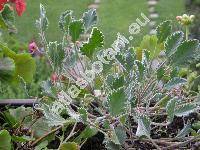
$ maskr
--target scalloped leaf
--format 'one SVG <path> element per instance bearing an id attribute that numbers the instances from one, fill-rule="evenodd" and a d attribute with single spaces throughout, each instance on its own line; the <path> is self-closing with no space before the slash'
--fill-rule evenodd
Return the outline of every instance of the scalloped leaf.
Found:
<path id="1" fill-rule="evenodd" d="M 140 116 L 139 115 L 138 121 L 138 125 L 136 133 L 136 136 L 140 136 L 138 137 L 145 136 L 150 137 L 150 129 L 151 131 L 150 126 L 150 121 L 148 117 L 144 115 Z"/>
<path id="2" fill-rule="evenodd" d="M 199 41 L 197 40 L 188 40 L 190 41 L 185 41 L 179 46 L 178 47 L 175 53 L 172 55 L 171 60 L 172 64 L 178 66 L 188 65 L 194 58 L 199 52 Z"/>
<path id="3" fill-rule="evenodd" d="M 108 103 L 109 105 L 109 109 L 112 116 L 116 116 L 121 115 L 124 111 L 125 113 L 125 108 L 126 96 L 123 88 L 119 88 L 121 89 L 115 90 L 109 95 L 108 99 L 109 99 Z"/>
<path id="4" fill-rule="evenodd" d="M 158 43 L 160 43 L 164 42 L 167 38 L 167 37 L 171 35 L 172 29 L 171 21 L 172 22 L 171 20 L 166 20 L 168 21 L 165 21 L 158 25 L 157 30 L 156 28 L 157 31 Z"/>
<path id="5" fill-rule="evenodd" d="M 123 144 L 125 141 L 127 137 L 126 132 L 123 126 L 120 125 L 115 128 L 115 133 L 120 144 Z"/>
<path id="6" fill-rule="evenodd" d="M 82 19 L 83 17 L 83 19 L 85 30 L 86 33 L 92 26 L 96 25 L 97 21 L 97 14 L 96 9 L 89 9 L 88 11 L 84 13 Z"/>
<path id="7" fill-rule="evenodd" d="M 96 130 L 98 129 L 88 126 L 80 133 L 80 135 L 74 139 L 75 142 L 80 144 L 80 143 L 86 139 L 87 139 L 95 135 L 95 133 L 96 135 L 98 131 Z"/>
<path id="8" fill-rule="evenodd" d="M 59 22 L 59 26 L 61 30 L 62 31 L 63 31 L 68 33 L 69 29 L 69 25 L 72 19 L 72 11 L 70 10 L 68 11 L 63 12 L 60 16 Z"/>
<path id="9" fill-rule="evenodd" d="M 175 98 L 173 99 L 172 99 L 169 101 L 168 102 L 166 106 L 166 113 L 167 111 L 169 121 L 172 122 L 174 118 L 175 112 L 176 103 L 177 99 Z"/>
<path id="10" fill-rule="evenodd" d="M 75 20 L 71 22 L 69 26 L 69 33 L 72 39 L 73 44 L 74 43 L 78 40 L 80 36 L 83 32 L 84 31 L 83 26 L 83 21 L 81 20 Z"/>
<path id="11" fill-rule="evenodd" d="M 112 75 L 108 75 L 106 78 L 106 82 L 109 87 L 113 90 L 116 90 L 124 86 L 125 81 L 124 76 L 119 76 L 115 77 Z"/>
<path id="12" fill-rule="evenodd" d="M 184 37 L 184 33 L 179 31 L 177 32 L 176 32 L 169 36 L 166 41 L 164 45 L 165 47 L 165 52 L 168 57 L 172 55 L 174 53 L 175 53 L 177 48 L 181 43 Z"/>
<path id="13" fill-rule="evenodd" d="M 95 27 L 92 29 L 91 36 L 88 41 L 87 43 L 83 44 L 83 46 L 81 48 L 81 52 L 89 58 L 91 59 L 92 58 L 94 53 L 95 53 L 96 49 L 102 47 L 104 44 L 104 38 L 103 33 L 97 28 Z"/>
<path id="14" fill-rule="evenodd" d="M 191 124 L 186 124 L 182 130 L 180 131 L 179 132 L 175 138 L 177 139 L 178 138 L 182 139 L 187 135 L 190 133 L 191 129 Z"/>
<path id="15" fill-rule="evenodd" d="M 170 90 L 171 89 L 177 86 L 183 85 L 183 84 L 187 83 L 187 80 L 183 78 L 175 77 L 169 81 L 165 84 L 164 89 Z"/>
<path id="16" fill-rule="evenodd" d="M 175 115 L 179 117 L 186 116 L 195 111 L 196 111 L 197 106 L 195 104 L 189 103 L 190 104 L 185 104 L 182 106 L 178 106 L 180 107 L 176 108 L 175 113 Z"/>

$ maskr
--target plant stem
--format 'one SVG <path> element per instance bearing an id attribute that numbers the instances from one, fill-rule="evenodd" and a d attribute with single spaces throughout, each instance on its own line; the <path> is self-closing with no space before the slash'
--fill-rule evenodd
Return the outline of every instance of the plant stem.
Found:
<path id="1" fill-rule="evenodd" d="M 190 27 L 186 26 L 186 40 L 190 39 L 189 38 L 189 28 Z"/>
<path id="2" fill-rule="evenodd" d="M 186 141 L 176 144 L 169 146 L 165 147 L 163 150 L 173 149 L 180 148 L 182 146 L 184 146 L 190 143 L 191 142 L 193 142 L 200 138 L 200 135 L 198 135 Z"/>
<path id="3" fill-rule="evenodd" d="M 61 126 L 60 126 L 56 128 L 47 133 L 33 142 L 31 145 L 31 147 L 34 147 L 35 146 L 45 138 L 49 135 L 54 133 L 63 127 Z"/>
<path id="4" fill-rule="evenodd" d="M 63 142 L 64 143 L 68 141 L 66 140 L 68 140 L 77 132 L 74 132 L 77 125 L 77 123 L 76 121 L 73 127 L 73 128 L 68 136 Z"/>

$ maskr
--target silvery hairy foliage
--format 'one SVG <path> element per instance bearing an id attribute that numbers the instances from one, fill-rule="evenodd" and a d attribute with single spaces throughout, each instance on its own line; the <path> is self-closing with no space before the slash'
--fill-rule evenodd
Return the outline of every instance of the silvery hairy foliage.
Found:
<path id="1" fill-rule="evenodd" d="M 162 145 L 152 139 L 152 132 L 157 132 L 156 129 L 169 126 L 177 117 L 184 118 L 194 112 L 199 112 L 200 93 L 195 94 L 187 90 L 187 80 L 179 76 L 179 69 L 190 64 L 194 58 L 199 57 L 199 40 L 184 40 L 184 34 L 182 31 L 172 32 L 171 21 L 166 21 L 158 26 L 156 35 L 145 35 L 139 46 L 134 47 L 130 46 L 129 42 L 122 34 L 118 34 L 117 38 L 109 52 L 104 46 L 104 37 L 102 32 L 95 26 L 97 22 L 97 15 L 95 10 L 91 9 L 84 13 L 82 19 L 75 19 L 72 11 L 67 11 L 61 14 L 59 24 L 63 35 L 62 42 L 47 42 L 45 35 L 48 23 L 43 5 L 41 8 L 41 15 L 37 25 L 39 28 L 41 39 L 46 50 L 46 54 L 57 78 L 53 80 L 44 81 L 42 85 L 44 97 L 40 101 L 36 108 L 42 111 L 49 126 L 53 127 L 58 126 L 65 127 L 71 125 L 75 126 L 79 123 L 84 125 L 84 129 L 78 135 L 74 134 L 67 138 L 61 140 L 61 146 L 70 146 L 68 140 L 72 138 L 75 146 L 79 147 L 90 137 L 99 132 L 104 133 L 104 142 L 107 149 L 127 149 L 133 147 L 135 142 L 140 139 L 153 144 L 154 148 L 162 148 Z M 190 122 L 185 122 L 185 126 L 175 135 L 171 138 L 184 141 L 190 132 L 191 127 Z M 88 71 L 93 69 L 93 64 L 99 62 L 97 73 L 88 75 Z M 75 131 L 73 127 L 72 132 Z"/>

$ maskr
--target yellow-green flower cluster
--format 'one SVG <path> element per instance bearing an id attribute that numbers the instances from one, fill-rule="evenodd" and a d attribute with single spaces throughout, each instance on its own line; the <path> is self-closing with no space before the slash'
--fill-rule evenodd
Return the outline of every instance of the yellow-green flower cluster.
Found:
<path id="1" fill-rule="evenodd" d="M 194 15 L 190 15 L 184 14 L 182 16 L 178 16 L 176 17 L 177 21 L 179 21 L 180 24 L 183 25 L 187 26 L 192 24 L 194 20 L 195 16 Z"/>

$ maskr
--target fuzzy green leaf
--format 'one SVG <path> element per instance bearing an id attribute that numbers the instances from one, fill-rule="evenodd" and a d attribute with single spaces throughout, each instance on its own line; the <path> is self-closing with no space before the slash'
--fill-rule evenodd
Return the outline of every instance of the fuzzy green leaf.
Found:
<path id="1" fill-rule="evenodd" d="M 166 37 L 170 36 L 172 29 L 171 22 L 172 21 L 168 20 L 163 22 L 159 25 L 158 26 L 156 30 L 157 30 L 158 43 L 162 43 L 163 42 L 168 38 Z"/>
<path id="2" fill-rule="evenodd" d="M 178 138 L 182 139 L 187 135 L 190 133 L 191 129 L 191 124 L 186 124 L 182 130 L 180 131 L 179 132 L 175 138 L 178 139 L 176 138 L 180 139 Z"/>
<path id="3" fill-rule="evenodd" d="M 12 137 L 12 141 L 17 142 L 24 142 L 31 141 L 35 140 L 35 139 L 29 136 L 24 135 L 22 136 L 17 136 L 13 135 Z"/>
<path id="4" fill-rule="evenodd" d="M 106 82 L 107 86 L 108 86 L 113 90 L 117 90 L 119 88 L 123 87 L 125 82 L 124 77 L 125 76 L 115 77 L 112 75 L 108 75 L 106 78 Z"/>
<path id="5" fill-rule="evenodd" d="M 72 11 L 70 10 L 71 11 L 66 11 L 61 14 L 60 17 L 59 22 L 59 26 L 61 30 L 68 33 L 69 29 L 69 25 L 72 19 Z"/>
<path id="6" fill-rule="evenodd" d="M 158 69 L 157 72 L 157 79 L 160 80 L 161 80 L 165 73 L 164 67 L 163 69 L 162 67 Z"/>
<path id="7" fill-rule="evenodd" d="M 126 132 L 123 126 L 117 126 L 115 129 L 115 133 L 117 137 L 120 144 L 123 144 L 125 141 L 127 137 Z"/>
<path id="8" fill-rule="evenodd" d="M 72 38 L 72 42 L 75 43 L 79 38 L 81 34 L 82 32 L 83 34 L 84 29 L 83 28 L 83 24 L 82 20 L 75 20 L 71 22 L 69 26 L 69 33 Z"/>
<path id="9" fill-rule="evenodd" d="M 98 28 L 94 27 L 91 34 L 91 37 L 90 37 L 88 42 L 84 44 L 81 48 L 81 52 L 85 55 L 90 58 L 92 58 L 93 55 L 97 48 L 98 48 L 102 47 L 104 43 L 103 40 L 104 42 L 104 37 L 102 33 Z"/>
<path id="10" fill-rule="evenodd" d="M 136 136 L 140 136 L 138 137 L 145 136 L 150 137 L 150 121 L 148 117 L 146 116 L 140 116 L 138 119 L 138 125 L 136 133 Z"/>
<path id="11" fill-rule="evenodd" d="M 110 112 L 112 116 L 117 116 L 122 114 L 125 110 L 125 108 L 126 96 L 123 88 L 119 89 L 115 91 L 115 89 L 109 96 L 109 102 L 108 100 Z"/>
<path id="12" fill-rule="evenodd" d="M 154 35 L 148 36 L 150 35 L 145 35 L 147 36 L 144 36 L 142 41 L 140 45 L 140 49 L 145 49 L 149 51 L 150 51 L 150 59 L 152 59 L 158 56 L 162 49 L 162 47 L 159 43 L 158 45 L 158 38 Z"/>
<path id="13" fill-rule="evenodd" d="M 176 52 L 177 47 L 180 45 L 183 39 L 184 34 L 183 32 L 179 32 L 179 31 L 174 33 L 168 37 L 165 43 L 165 52 L 167 56 L 171 56 L 174 52 Z"/>
<path id="14" fill-rule="evenodd" d="M 87 112 L 85 108 L 79 108 L 78 111 L 79 112 L 81 117 L 84 123 L 85 122 L 87 121 L 87 116 L 88 118 Z"/>
<path id="15" fill-rule="evenodd" d="M 109 141 L 104 142 L 107 144 L 105 145 L 108 150 L 121 150 L 121 146 L 117 144 L 116 144 L 113 142 L 109 140 Z"/>
<path id="16" fill-rule="evenodd" d="M 0 133 L 0 149 L 3 150 L 11 150 L 11 137 L 8 131 L 6 130 L 1 130 Z"/>
<path id="17" fill-rule="evenodd" d="M 175 98 L 173 99 L 172 99 L 167 103 L 166 107 L 166 111 L 168 115 L 169 121 L 172 122 L 174 118 L 174 115 L 176 104 L 177 99 Z"/>
<path id="18" fill-rule="evenodd" d="M 78 147 L 77 143 L 73 142 L 66 142 L 68 143 L 63 143 L 60 148 L 60 150 L 79 150 L 79 145 Z"/>
<path id="19" fill-rule="evenodd" d="M 48 47 L 48 54 L 50 59 L 53 64 L 54 68 L 54 70 L 59 67 L 60 67 L 65 57 L 65 54 L 64 49 L 63 49 L 61 44 L 57 44 L 57 42 L 50 42 L 48 45 L 49 49 Z"/>
<path id="20" fill-rule="evenodd" d="M 195 104 L 189 103 L 182 106 L 178 106 L 180 107 L 176 108 L 175 113 L 175 115 L 179 117 L 186 116 L 193 112 L 195 112 L 197 107 L 196 106 Z"/>
<path id="21" fill-rule="evenodd" d="M 145 72 L 145 67 L 142 63 L 142 62 L 136 60 L 135 62 L 137 67 L 138 72 L 138 76 L 139 80 L 142 80 L 144 76 Z"/>
<path id="22" fill-rule="evenodd" d="M 195 55 L 197 55 L 198 54 L 199 42 L 198 40 L 188 40 L 190 41 L 185 41 L 177 48 L 176 52 L 172 55 L 171 60 L 172 64 L 177 65 L 175 66 L 180 66 L 187 65 L 194 59 Z"/>
<path id="23" fill-rule="evenodd" d="M 172 79 L 165 84 L 164 88 L 168 90 L 169 90 L 177 86 L 179 86 L 184 84 L 188 81 L 187 80 L 183 78 L 176 77 Z"/>
<path id="24" fill-rule="evenodd" d="M 76 137 L 74 141 L 78 143 L 80 143 L 86 139 L 91 137 L 95 135 L 97 132 L 98 131 L 94 128 L 89 126 L 87 126 L 81 133 L 78 137 Z"/>
<path id="25" fill-rule="evenodd" d="M 97 23 L 97 14 L 95 9 L 91 9 L 89 10 L 83 14 L 83 18 L 82 16 L 83 20 L 85 29 L 85 33 L 86 32 L 93 26 Z"/>

